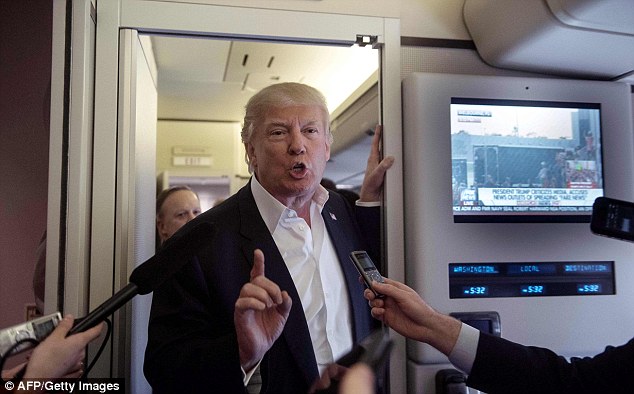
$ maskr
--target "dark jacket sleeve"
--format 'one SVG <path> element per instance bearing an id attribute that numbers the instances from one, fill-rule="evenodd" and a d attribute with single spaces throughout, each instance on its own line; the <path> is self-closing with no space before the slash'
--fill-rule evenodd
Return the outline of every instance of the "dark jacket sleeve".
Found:
<path id="1" fill-rule="evenodd" d="M 608 347 L 605 351 L 594 357 L 576 358 L 569 360 L 545 348 L 525 346 L 500 338 L 481 333 L 476 356 L 467 384 L 472 387 L 490 394 L 503 393 L 513 393 L 517 394 L 528 393 L 578 394 L 587 393 L 631 393 L 630 377 L 634 369 L 634 339 L 619 347 Z"/>
<path id="2" fill-rule="evenodd" d="M 218 392 L 237 393 L 244 392 L 242 373 L 240 366 L 237 342 L 231 317 L 207 300 L 213 299 L 209 294 L 197 261 L 193 260 L 171 281 L 162 286 L 154 292 L 148 335 L 148 344 L 145 357 L 144 372 L 148 381 L 152 386 L 154 394 L 167 393 L 199 393 Z"/>
<path id="3" fill-rule="evenodd" d="M 354 206 L 355 213 L 361 236 L 366 247 L 366 250 L 374 262 L 378 269 L 382 274 L 386 274 L 385 265 L 383 264 L 381 250 L 381 207 L 368 207 Z"/>

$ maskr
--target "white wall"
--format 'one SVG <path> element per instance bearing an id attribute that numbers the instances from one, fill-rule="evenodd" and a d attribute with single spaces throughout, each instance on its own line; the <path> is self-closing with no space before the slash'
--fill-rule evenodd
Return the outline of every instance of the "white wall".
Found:
<path id="1" fill-rule="evenodd" d="M 354 15 L 391 17 L 401 18 L 401 36 L 465 40 L 471 40 L 462 18 L 462 8 L 465 0 L 324 0 L 305 0 L 299 1 L 277 0 L 269 0 L 265 2 L 261 0 L 197 0 L 198 3 L 208 4 L 275 9 L 347 14 Z M 192 2 L 188 0 L 172 0 L 172 2 Z"/>
<path id="2" fill-rule="evenodd" d="M 267 9 L 289 10 L 346 14 L 353 15 L 395 17 L 399 17 L 401 0 L 316 0 L 303 0 L 299 1 L 277 0 L 199 0 L 193 2 L 204 4 L 224 5 L 242 7 L 249 7 Z M 192 0 L 171 0 L 175 3 L 192 3 Z"/>
<path id="3" fill-rule="evenodd" d="M 444 39 L 467 40 L 471 39 L 463 21 L 462 15 L 462 11 L 464 0 L 401 0 L 400 14 L 401 22 L 401 36 L 408 37 L 419 37 Z"/>
<path id="4" fill-rule="evenodd" d="M 244 149 L 240 140 L 240 124 L 225 122 L 208 122 L 186 121 L 160 120 L 157 126 L 157 175 L 167 171 L 172 176 L 199 176 L 218 177 L 227 176 L 231 181 L 231 189 L 233 193 L 245 183 L 242 178 L 250 176 L 244 158 Z M 199 157 L 211 160 L 209 166 L 192 166 L 174 165 L 174 158 L 180 156 Z M 205 148 L 205 154 L 175 154 L 174 148 Z"/>

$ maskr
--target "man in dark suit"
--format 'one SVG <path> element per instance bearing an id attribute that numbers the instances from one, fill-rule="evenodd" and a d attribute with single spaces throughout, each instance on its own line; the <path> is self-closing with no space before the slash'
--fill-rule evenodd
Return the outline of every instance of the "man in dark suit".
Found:
<path id="1" fill-rule="evenodd" d="M 445 354 L 454 365 L 468 374 L 467 385 L 490 394 L 550 393 L 554 394 L 607 393 L 632 393 L 629 377 L 634 369 L 634 339 L 619 347 L 609 347 L 602 353 L 594 357 L 574 358 L 569 361 L 548 349 L 522 345 L 494 336 L 483 333 L 451 317 L 438 312 L 425 303 L 415 291 L 402 283 L 386 278 L 386 284 L 377 283 L 374 289 L 387 297 L 383 299 L 375 298 L 373 292 L 365 291 L 365 296 L 370 302 L 374 316 L 402 335 L 429 344 Z"/>
<path id="2" fill-rule="evenodd" d="M 391 157 L 379 161 L 379 127 L 374 140 L 358 205 L 369 202 L 370 207 L 351 206 L 338 194 L 326 191 L 319 183 L 330 155 L 331 136 L 327 109 L 322 94 L 303 84 L 285 83 L 269 86 L 254 96 L 247 105 L 242 137 L 252 177 L 249 184 L 222 203 L 189 222 L 173 238 L 183 236 L 200 222 L 211 222 L 216 229 L 183 270 L 154 292 L 144 370 L 155 393 L 244 392 L 253 370 L 260 369 L 263 393 L 305 393 L 327 365 L 349 350 L 352 344 L 364 338 L 377 325 L 370 315 L 358 274 L 348 258 L 350 251 L 366 248 L 378 262 L 379 228 L 378 206 L 384 174 L 394 161 Z"/>

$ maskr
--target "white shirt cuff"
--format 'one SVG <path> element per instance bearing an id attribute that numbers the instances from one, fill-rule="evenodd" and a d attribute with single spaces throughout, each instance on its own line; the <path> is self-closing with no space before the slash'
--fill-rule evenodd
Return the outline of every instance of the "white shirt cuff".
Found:
<path id="1" fill-rule="evenodd" d="M 247 372 L 246 373 L 242 367 L 241 368 L 243 375 L 243 383 L 245 387 L 247 386 L 249 382 L 253 375 L 260 365 L 260 364 L 262 360 L 260 360 L 256 365 L 256 366 L 249 371 Z"/>
<path id="2" fill-rule="evenodd" d="M 469 374 L 473 365 L 476 356 L 480 333 L 481 332 L 477 329 L 464 323 L 462 323 L 458 339 L 454 347 L 449 355 L 449 359 L 452 364 L 467 374 Z"/>
<path id="3" fill-rule="evenodd" d="M 370 202 L 357 200 L 356 203 L 355 201 L 356 206 L 365 207 L 376 207 L 381 205 L 381 202 L 379 201 L 372 201 Z"/>

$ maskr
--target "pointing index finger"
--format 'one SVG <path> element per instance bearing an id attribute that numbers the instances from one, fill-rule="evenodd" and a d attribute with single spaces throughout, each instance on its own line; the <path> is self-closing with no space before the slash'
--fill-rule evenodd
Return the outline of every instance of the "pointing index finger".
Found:
<path id="1" fill-rule="evenodd" d="M 254 263 L 250 273 L 250 280 L 253 281 L 256 277 L 265 275 L 264 267 L 264 257 L 263 252 L 259 249 L 254 249 Z"/>

